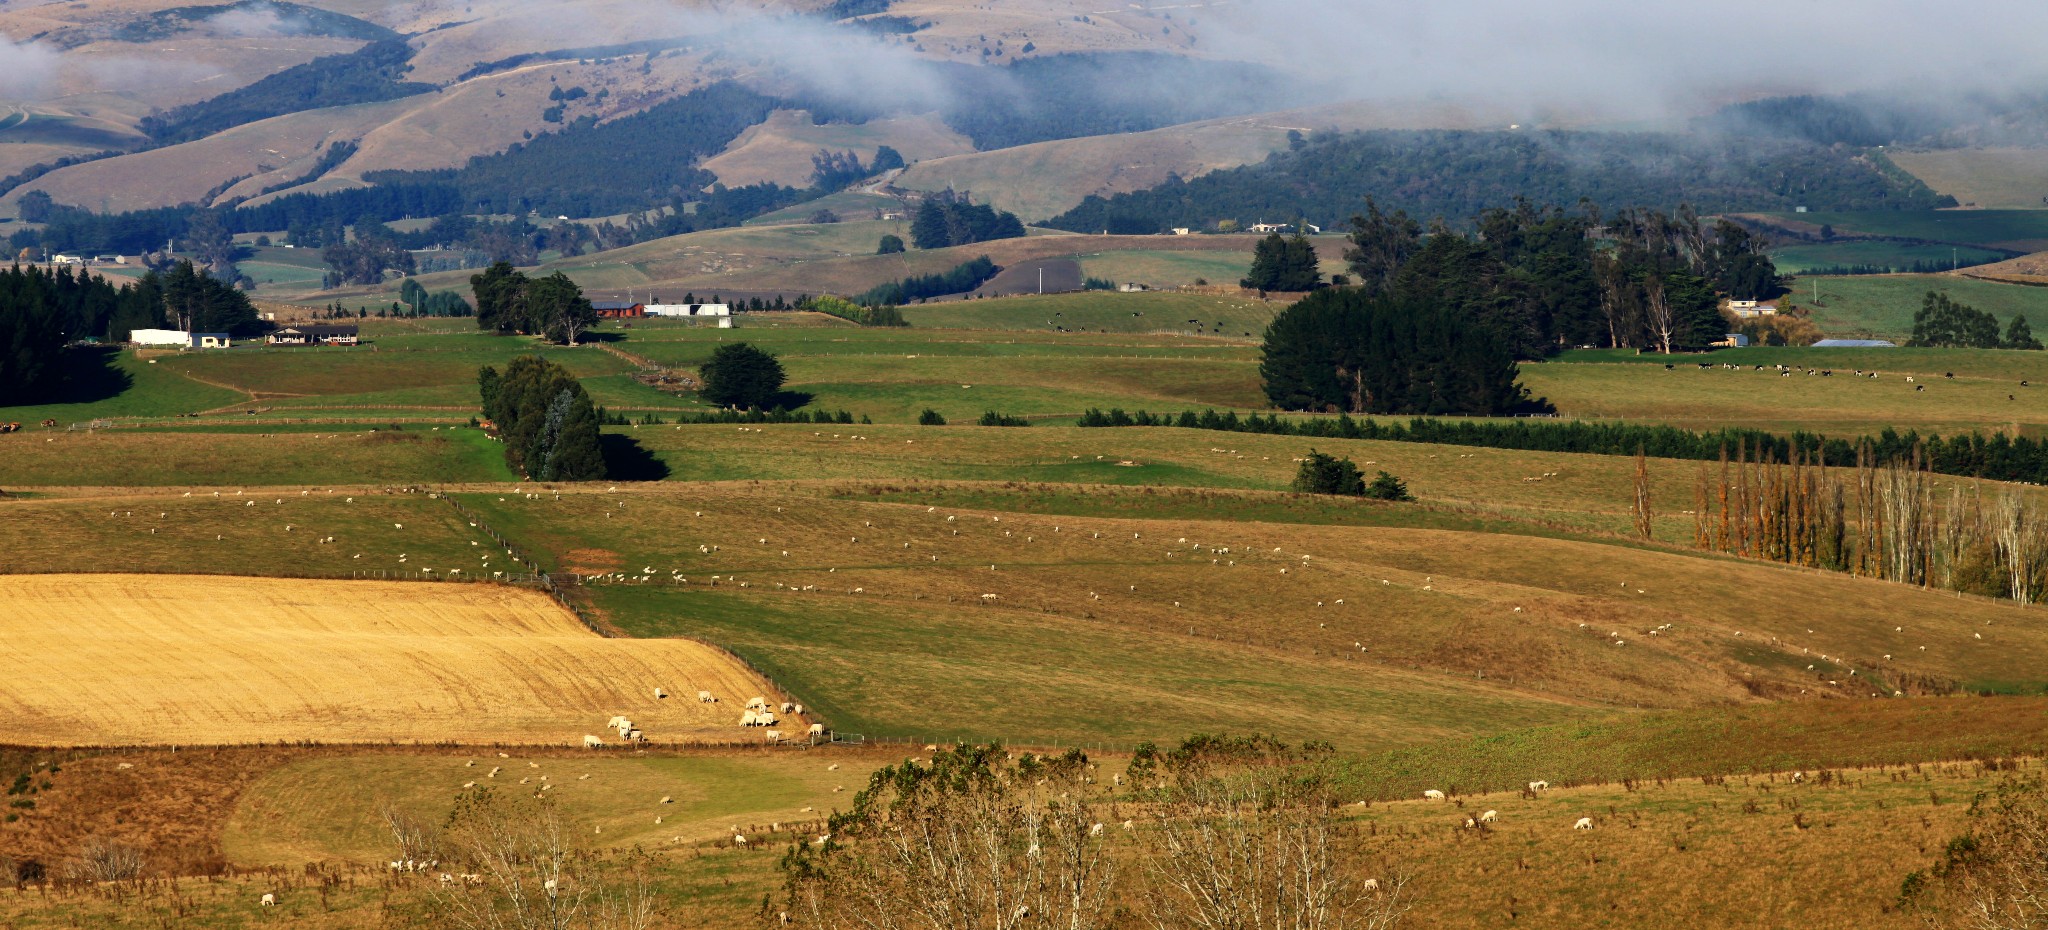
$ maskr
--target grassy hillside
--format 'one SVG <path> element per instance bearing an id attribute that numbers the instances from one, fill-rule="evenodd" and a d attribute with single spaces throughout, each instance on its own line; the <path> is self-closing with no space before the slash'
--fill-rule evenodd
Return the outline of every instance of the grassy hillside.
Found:
<path id="1" fill-rule="evenodd" d="M 962 736 L 1061 741 L 1154 739 L 1186 727 L 1269 730 L 1362 748 L 1444 733 L 1484 705 L 1483 719 L 1577 718 L 1588 703 L 1612 708 L 1717 703 L 1769 696 L 1889 694 L 1895 674 L 1964 679 L 2003 690 L 2039 690 L 2035 656 L 2048 641 L 2007 622 L 2012 609 L 1887 584 L 1570 540 L 1441 529 L 1214 520 L 1160 496 L 1157 510 L 1113 518 L 1038 514 L 1021 499 L 993 511 L 965 510 L 915 487 L 894 498 L 876 484 L 884 504 L 736 486 L 533 498 L 469 496 L 494 526 L 532 544 L 542 561 L 570 571 L 600 572 L 651 565 L 691 581 L 588 587 L 592 605 L 624 630 L 647 637 L 685 633 L 728 643 L 810 700 L 843 727 L 920 738 Z M 1284 682 L 1319 696 L 1314 715 L 1288 715 Z M 1023 697 L 1047 680 L 1075 699 L 1044 705 Z M 1223 679 L 1206 670 L 1228 653 L 1233 674 Z"/>
<path id="2" fill-rule="evenodd" d="M 2041 150 L 2008 148 L 1964 148 L 1923 151 L 1890 150 L 1886 154 L 1893 162 L 1921 179 L 1938 192 L 1954 196 L 1965 205 L 1988 209 L 2007 208 L 2041 208 L 2048 193 L 2048 161 Z"/>

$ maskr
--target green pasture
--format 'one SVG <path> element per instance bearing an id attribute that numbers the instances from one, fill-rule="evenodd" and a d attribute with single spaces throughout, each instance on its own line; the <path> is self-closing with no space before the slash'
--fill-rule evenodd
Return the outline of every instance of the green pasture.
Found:
<path id="1" fill-rule="evenodd" d="M 1911 336 L 1914 318 L 1928 292 L 1941 292 L 1962 303 L 1993 314 L 2005 325 L 2015 313 L 2025 313 L 2031 322 L 2048 323 L 2048 289 L 1945 275 L 1881 275 L 1795 279 L 1785 300 L 1810 311 L 1814 321 L 1826 336 L 1841 338 L 1885 338 L 1902 344 Z"/>
<path id="2" fill-rule="evenodd" d="M 2048 210 L 1976 210 L 1908 211 L 1877 210 L 1853 212 L 1823 212 L 1766 214 L 1784 223 L 1833 226 L 1837 235 L 1855 234 L 1909 238 L 1964 245 L 1981 245 L 2028 251 L 2030 243 L 2048 242 Z"/>
<path id="3" fill-rule="evenodd" d="M 694 636 L 738 650 L 843 728 L 914 737 L 1132 741 L 1199 726 L 1202 713 L 1229 727 L 1301 735 L 1336 730 L 1338 743 L 1356 748 L 1425 739 L 1475 711 L 1465 704 L 1446 719 L 1396 693 L 1496 704 L 1493 720 L 1526 719 L 1553 698 L 1614 709 L 1716 703 L 1760 687 L 1773 694 L 1817 687 L 1854 698 L 1889 689 L 1889 653 L 1917 674 L 2016 677 L 2038 690 L 2048 643 L 2028 627 L 1983 628 L 2011 608 L 1883 583 L 1581 539 L 1392 525 L 1404 519 L 1495 529 L 1508 518 L 1476 509 L 1339 525 L 1258 520 L 1288 505 L 1262 499 L 1204 509 L 1194 498 L 1211 491 L 1112 490 L 1101 514 L 1035 507 L 1031 489 L 956 488 L 879 477 L 819 498 L 805 489 L 735 483 L 518 496 L 471 492 L 463 498 L 558 572 L 651 574 L 648 583 L 590 583 L 579 590 L 600 615 L 633 636 Z M 1317 696 L 1314 715 L 1290 721 L 1287 681 Z M 1693 469 L 1682 469 L 1659 486 L 1683 488 Z M 1162 503 L 1148 512 L 1135 498 L 1151 493 Z M 1062 700 L 1030 701 L 1033 686 Z M 1860 679 L 1845 674 L 1848 659 L 1866 670 Z M 958 510 L 978 500 L 1004 510 Z"/>
<path id="4" fill-rule="evenodd" d="M 323 431 L 261 427 L 227 430 L 208 424 L 160 429 L 117 429 L 72 432 L 52 430 L 0 436 L 0 487 L 43 486 L 228 486 L 495 481 L 516 479 L 503 462 L 503 448 L 478 429 L 418 426 L 402 430 L 365 431 L 361 426 L 335 426 Z"/>
<path id="5" fill-rule="evenodd" d="M 1790 245 L 1771 249 L 1770 255 L 1779 271 L 1786 274 L 1801 274 L 1812 270 L 1842 266 L 1869 265 L 1903 270 L 1922 262 L 1938 263 L 1943 270 L 1950 270 L 1951 264 L 1964 268 L 2003 261 L 2010 253 L 1967 247 L 1875 240 L 1849 240 L 1830 243 Z"/>
<path id="6" fill-rule="evenodd" d="M 348 577 L 355 573 L 389 573 L 402 576 L 447 575 L 453 570 L 487 577 L 490 570 L 519 571 L 489 537 L 476 532 L 449 504 L 420 493 L 389 493 L 378 483 L 336 484 L 331 488 L 143 491 L 117 496 L 68 498 L 53 496 L 0 504 L 7 518 L 0 521 L 0 573 L 96 572 Z"/>
<path id="7" fill-rule="evenodd" d="M 594 602 L 616 623 L 638 636 L 688 635 L 727 643 L 771 675 L 792 684 L 841 731 L 937 741 L 986 740 L 1127 748 L 1141 741 L 1171 741 L 1197 731 L 1274 733 L 1290 740 L 1326 739 L 1348 750 L 1390 746 L 1430 733 L 1476 732 L 1504 724 L 1578 718 L 1582 709 L 1501 689 L 1474 688 L 1437 676 L 1236 649 L 1227 644 L 1123 629 L 1113 622 L 1030 616 L 957 605 L 781 605 L 735 593 L 683 592 L 649 587 L 614 587 L 597 591 Z"/>
<path id="8" fill-rule="evenodd" d="M 2020 387 L 2017 378 L 1995 380 L 1983 377 L 1941 379 L 1938 368 L 1907 383 L 1896 361 L 1876 380 L 1851 375 L 1854 366 L 1885 360 L 1854 352 L 1830 358 L 1830 350 L 1803 350 L 1780 359 L 1746 362 L 1752 367 L 1698 369 L 1698 363 L 1722 361 L 1719 355 L 1676 357 L 1670 371 L 1660 365 L 1539 364 L 1523 366 L 1523 382 L 1536 394 L 1548 398 L 1565 417 L 1665 423 L 1691 429 L 1739 426 L 1778 431 L 1807 430 L 1840 437 L 1876 433 L 1887 427 L 1946 433 L 2008 429 L 2037 433 L 2048 420 L 2048 390 Z M 1837 371 L 1830 377 L 1805 374 L 1805 365 Z M 1771 367 L 1778 363 L 1798 368 L 1787 376 Z M 2027 353 L 2040 358 L 2041 369 L 2048 372 L 2048 355 Z"/>
<path id="9" fill-rule="evenodd" d="M 903 308 L 903 315 L 914 327 L 938 329 L 1070 331 L 1084 333 L 1162 333 L 1214 335 L 1238 341 L 1256 340 L 1285 305 L 1241 298 L 1168 292 L 1156 293 L 1084 292 L 1076 293 L 933 303 Z M 1196 258 L 1209 253 L 1171 253 Z M 1143 253 L 1109 253 L 1118 256 Z"/>
<path id="10" fill-rule="evenodd" d="M 247 394 L 227 386 L 202 383 L 182 376 L 177 366 L 161 358 L 155 363 L 138 358 L 134 351 L 110 349 L 65 349 L 64 362 L 71 371 L 72 383 L 52 402 L 12 407 L 0 406 L 0 420 L 34 424 L 46 419 L 57 419 L 63 426 L 103 418 L 165 417 L 207 410 L 247 400 Z"/>
<path id="11" fill-rule="evenodd" d="M 1135 282 L 1159 289 L 1199 284 L 1234 286 L 1248 271 L 1251 261 L 1250 253 L 1166 251 L 1138 251 L 1134 250 L 1082 254 L 1078 257 L 1085 276 L 1110 280 L 1120 284 Z"/>

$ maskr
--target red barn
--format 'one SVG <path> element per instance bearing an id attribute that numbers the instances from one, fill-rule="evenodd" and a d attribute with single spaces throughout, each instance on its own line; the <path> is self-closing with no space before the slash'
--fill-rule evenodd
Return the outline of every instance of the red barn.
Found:
<path id="1" fill-rule="evenodd" d="M 599 318 L 643 318 L 647 315 L 644 304 L 635 301 L 593 301 L 592 306 Z"/>

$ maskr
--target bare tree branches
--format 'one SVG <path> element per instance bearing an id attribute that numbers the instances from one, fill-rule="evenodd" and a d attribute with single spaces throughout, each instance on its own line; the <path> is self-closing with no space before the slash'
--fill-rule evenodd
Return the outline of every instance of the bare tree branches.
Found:
<path id="1" fill-rule="evenodd" d="M 599 853 L 573 845 L 558 809 L 546 798 L 510 798 L 484 788 L 461 796 L 438 847 L 465 879 L 439 882 L 430 891 L 437 915 L 445 924 L 467 930 L 644 930 L 655 925 L 659 914 L 639 862 L 618 865 Z M 386 813 L 396 837 L 402 835 L 398 824 L 410 821 Z"/>

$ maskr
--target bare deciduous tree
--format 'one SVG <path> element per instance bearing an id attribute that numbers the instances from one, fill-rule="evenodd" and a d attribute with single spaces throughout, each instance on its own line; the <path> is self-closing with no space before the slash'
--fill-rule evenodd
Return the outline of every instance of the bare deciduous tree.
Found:
<path id="1" fill-rule="evenodd" d="M 131 847 L 94 840 L 84 845 L 70 870 L 74 879 L 101 882 L 117 882 L 139 877 L 145 864 L 141 851 Z"/>
<path id="2" fill-rule="evenodd" d="M 572 844 L 560 812 L 549 799 L 504 797 L 490 789 L 480 789 L 460 797 L 443 838 L 444 871 L 459 869 L 478 878 L 433 885 L 431 892 L 438 918 L 464 930 L 645 930 L 656 925 L 659 915 L 640 862 L 618 863 L 596 851 Z"/>
<path id="3" fill-rule="evenodd" d="M 1010 930 L 1025 926 L 1086 930 L 1103 926 L 1117 869 L 1113 845 L 1119 834 L 1103 827 L 1110 799 L 1095 783 L 1086 757 L 1075 751 L 1054 759 L 1025 754 L 1009 760 L 998 746 L 964 746 L 934 755 L 929 766 L 911 762 L 881 770 L 855 799 L 855 810 L 835 817 L 823 843 L 797 844 L 784 859 L 790 919 L 813 930 L 927 928 L 978 928 Z"/>
<path id="4" fill-rule="evenodd" d="M 1925 923 L 1934 927 L 1974 930 L 2037 930 L 2048 925 L 2048 793 L 2048 787 L 2039 780 L 2009 781 L 1972 806 L 1974 825 L 1970 833 L 1947 845 L 1947 860 L 1933 871 L 1939 883 L 1926 881 L 1920 872 L 1908 877 L 1902 898 L 1918 908 Z"/>
<path id="5" fill-rule="evenodd" d="M 1355 829 L 1339 817 L 1325 781 L 1310 761 L 1275 742 L 1260 740 L 1219 740 L 1201 744 L 1191 741 L 1165 759 L 1170 782 L 1155 792 L 1145 830 L 1136 831 L 1145 854 L 1145 920 L 1160 930 L 1383 930 L 1397 924 L 1406 911 L 1404 875 L 1362 876 L 1355 871 L 1359 840 Z"/>

